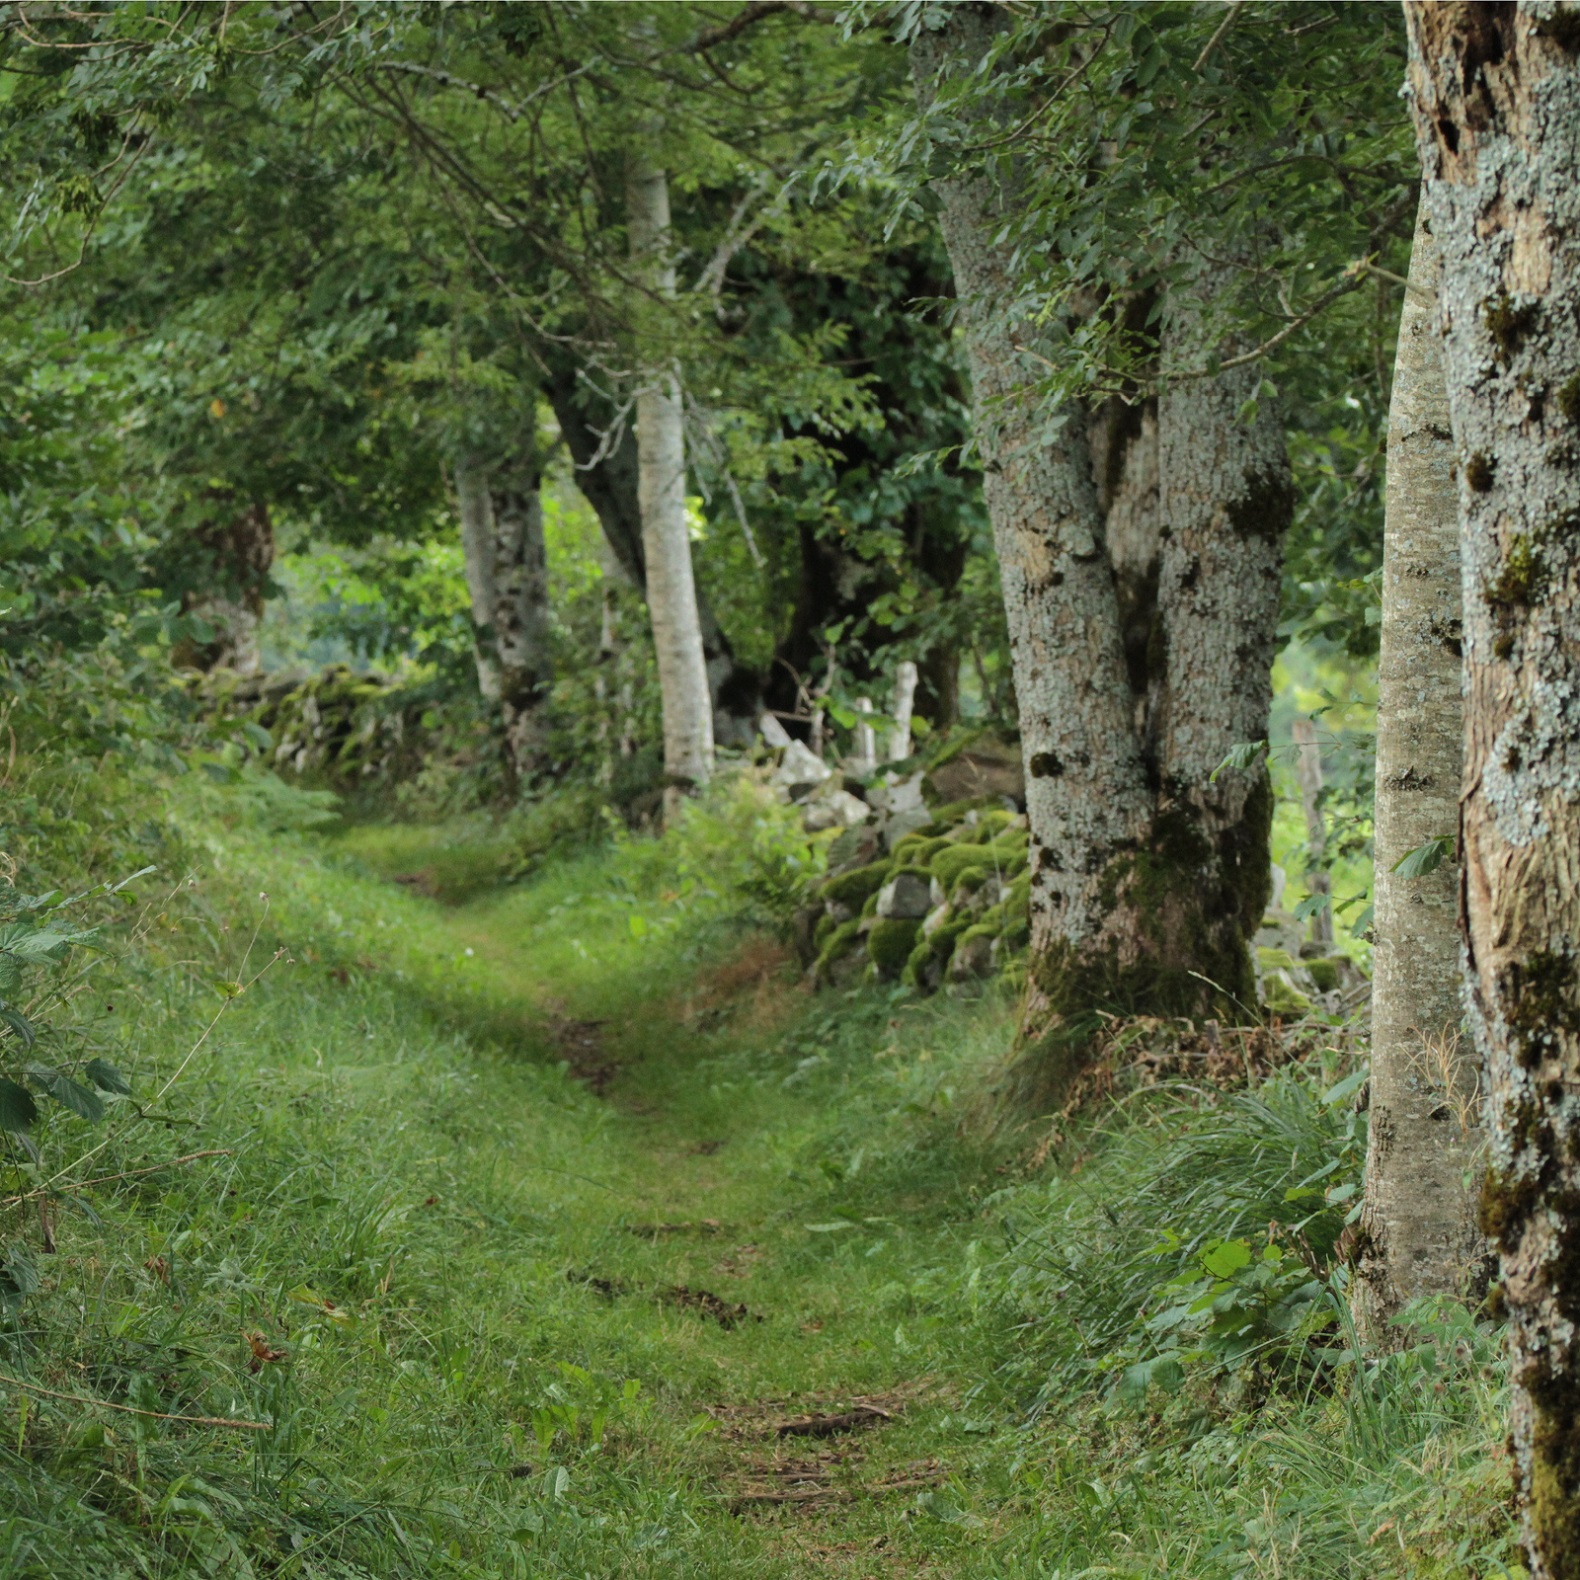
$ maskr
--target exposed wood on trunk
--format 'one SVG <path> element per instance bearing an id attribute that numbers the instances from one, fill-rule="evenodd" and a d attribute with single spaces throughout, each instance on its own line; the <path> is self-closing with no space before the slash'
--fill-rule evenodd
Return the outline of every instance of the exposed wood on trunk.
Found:
<path id="1" fill-rule="evenodd" d="M 1388 1325 L 1408 1301 L 1426 1295 L 1467 1293 L 1482 1261 L 1470 1177 L 1480 1133 L 1477 1066 L 1469 1040 L 1460 1038 L 1462 1007 L 1458 916 L 1459 864 L 1450 856 L 1434 872 L 1407 878 L 1392 870 L 1407 853 L 1456 830 L 1463 752 L 1460 557 L 1451 429 L 1437 316 L 1438 266 L 1424 201 L 1418 220 L 1401 320 L 1389 418 L 1376 767 L 1374 929 L 1369 1138 L 1362 1240 L 1354 1302 L 1357 1321 L 1371 1344 L 1388 1347 L 1405 1337 Z"/>
<path id="2" fill-rule="evenodd" d="M 1463 593 L 1466 752 L 1460 823 L 1468 1023 L 1487 1070 L 1490 1165 L 1482 1198 L 1482 1225 L 1501 1250 L 1501 1300 L 1510 1315 L 1513 1453 L 1532 1580 L 1580 1578 L 1580 723 L 1580 143 L 1580 63 L 1572 8 L 1521 4 L 1406 4 L 1410 49 L 1409 92 L 1439 260 L 1445 374 L 1456 453 Z"/>

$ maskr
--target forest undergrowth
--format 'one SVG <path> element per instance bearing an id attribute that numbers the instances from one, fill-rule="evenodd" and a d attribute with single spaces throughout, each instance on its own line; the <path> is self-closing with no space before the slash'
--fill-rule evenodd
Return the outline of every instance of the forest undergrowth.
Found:
<path id="1" fill-rule="evenodd" d="M 765 1576 L 1166 1577 L 1513 1576 L 1497 1335 L 1454 1308 L 1418 1309 L 1403 1352 L 1358 1366 L 1348 1350 L 1332 1264 L 1362 1165 L 1353 1040 L 1338 1034 L 1262 1080 L 1125 1085 L 1058 1127 L 989 1125 L 991 1084 L 1014 1027 L 1007 998 L 919 999 L 887 987 L 807 995 L 762 903 L 764 860 L 795 849 L 779 811 L 749 786 L 719 792 L 661 841 L 617 836 L 545 860 L 521 883 L 498 885 L 505 838 L 484 821 L 315 828 L 317 803 L 272 781 L 178 788 L 172 822 L 150 823 L 139 783 L 42 757 L 24 764 L 31 799 L 6 814 L 23 893 L 147 874 L 78 908 L 101 931 L 37 988 L 41 1058 L 107 1060 L 129 1085 L 97 1126 L 57 1105 L 8 1168 L 0 1370 L 0 1574 L 7 1576 Z"/>

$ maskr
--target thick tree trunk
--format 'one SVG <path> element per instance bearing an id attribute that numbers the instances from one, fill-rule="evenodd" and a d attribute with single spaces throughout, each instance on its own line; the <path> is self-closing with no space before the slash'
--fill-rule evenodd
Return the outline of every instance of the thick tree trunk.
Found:
<path id="1" fill-rule="evenodd" d="M 242 673 L 256 673 L 262 665 L 257 636 L 276 548 L 268 506 L 259 500 L 239 508 L 229 490 L 215 490 L 216 517 L 203 524 L 194 535 L 193 564 L 183 569 L 198 584 L 182 596 L 182 612 L 197 616 L 209 626 L 212 633 L 207 641 L 187 640 L 179 644 L 171 657 L 178 667 L 202 669 L 230 668 Z"/>
<path id="2" fill-rule="evenodd" d="M 1263 370 L 1253 363 L 1210 378 L 1181 381 L 1161 395 L 1158 416 L 1161 513 L 1167 528 L 1161 554 L 1158 601 L 1165 651 L 1157 725 L 1158 804 L 1152 838 L 1154 858 L 1163 864 L 1148 915 L 1158 967 L 1171 978 L 1205 976 L 1243 1012 L 1256 1006 L 1251 944 L 1271 894 L 1269 846 L 1273 801 L 1266 763 L 1239 770 L 1221 766 L 1234 745 L 1263 739 L 1268 729 L 1284 538 L 1293 514 L 1293 487 L 1277 400 L 1257 396 Z M 1207 353 L 1194 307 L 1174 306 L 1165 315 L 1165 365 L 1200 365 Z M 1183 982 L 1170 996 L 1187 1007 L 1207 1007 L 1200 990 L 1190 994 Z M 1225 282 L 1208 277 L 1198 283 L 1210 292 Z"/>
<path id="3" fill-rule="evenodd" d="M 1374 932 L 1369 1137 L 1359 1273 L 1354 1286 L 1355 1319 L 1372 1344 L 1387 1346 L 1400 1338 L 1388 1325 L 1408 1301 L 1430 1294 L 1465 1294 L 1481 1262 L 1473 1196 L 1466 1183 L 1479 1144 L 1478 1073 L 1471 1047 L 1459 1037 L 1462 1014 L 1458 896 L 1461 870 L 1453 857 L 1426 875 L 1406 879 L 1392 870 L 1410 851 L 1457 830 L 1463 747 L 1460 554 L 1451 429 L 1437 316 L 1438 266 L 1424 201 L 1418 219 L 1401 321 L 1389 418 L 1376 769 Z"/>
<path id="4" fill-rule="evenodd" d="M 1466 753 L 1460 824 L 1468 1022 L 1487 1069 L 1490 1160 L 1482 1201 L 1482 1225 L 1501 1250 L 1501 1298 L 1511 1318 L 1512 1443 L 1532 1580 L 1580 1578 L 1580 1078 L 1580 143 L 1580 41 L 1575 10 L 1546 5 L 1407 3 L 1412 107 L 1440 265 L 1446 380 L 1457 458 L 1464 622 Z"/>
<path id="5" fill-rule="evenodd" d="M 1036 343 L 1036 327 L 1017 318 L 1013 251 L 997 239 L 1018 208 L 1013 173 L 1000 185 L 973 174 L 936 182 L 971 370 L 976 434 L 1000 564 L 1027 768 L 1032 841 L 1031 962 L 1020 1035 L 1036 1052 L 1035 1078 L 1044 1089 L 1061 1087 L 1085 1053 L 1094 1010 L 1171 1014 L 1234 1013 L 1253 999 L 1250 941 L 1268 896 L 1267 837 L 1272 807 L 1265 769 L 1215 774 L 1232 745 L 1266 735 L 1282 538 L 1292 497 L 1277 415 L 1266 403 L 1248 424 L 1237 413 L 1261 379 L 1255 368 L 1178 386 L 1160 403 L 1154 432 L 1149 410 L 1104 424 L 1076 407 L 1050 416 L 1036 392 L 1038 372 L 1021 348 Z M 1002 22 L 984 7 L 959 5 L 913 44 L 913 69 L 924 97 L 945 77 L 976 68 Z M 1196 321 L 1173 316 L 1174 339 L 1189 339 Z M 1114 561 L 1125 571 L 1128 607 L 1122 612 Z M 1093 434 L 1104 464 L 1094 469 Z M 1160 509 L 1167 533 L 1151 525 Z"/>
<path id="6" fill-rule="evenodd" d="M 499 669 L 494 655 L 495 561 L 494 522 L 485 473 L 470 455 L 458 456 L 455 466 L 455 483 L 463 549 L 463 558 L 473 624 L 474 658 L 480 693 L 486 701 L 497 703 L 500 695 Z"/>
<path id="7" fill-rule="evenodd" d="M 488 501 L 493 530 L 492 578 L 494 593 L 491 654 L 498 676 L 498 696 L 509 761 L 518 784 L 546 768 L 545 706 L 552 683 L 551 627 L 540 466 L 533 432 L 523 435 L 518 451 L 490 478 Z"/>
<path id="8" fill-rule="evenodd" d="M 706 783 L 712 774 L 714 743 L 712 710 L 692 566 L 685 490 L 686 474 L 682 397 L 678 378 L 672 366 L 661 363 L 644 367 L 636 403 L 638 486 L 648 603 L 653 630 L 662 703 L 667 808 L 673 809 L 679 797 Z M 659 300 L 673 296 L 676 283 L 666 173 L 640 153 L 631 154 L 627 170 L 626 193 L 630 253 L 651 293 Z"/>

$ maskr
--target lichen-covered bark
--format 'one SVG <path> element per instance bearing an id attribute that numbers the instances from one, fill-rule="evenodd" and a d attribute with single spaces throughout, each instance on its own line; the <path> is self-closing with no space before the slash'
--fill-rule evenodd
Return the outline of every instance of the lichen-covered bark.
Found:
<path id="1" fill-rule="evenodd" d="M 1292 498 L 1278 415 L 1267 405 L 1247 424 L 1237 414 L 1261 378 L 1255 369 L 1180 386 L 1152 408 L 1048 411 L 1037 390 L 1036 328 L 1018 309 L 1018 263 L 1003 234 L 1018 205 L 1013 166 L 996 178 L 966 172 L 935 182 L 972 377 L 974 423 L 1000 566 L 1028 775 L 1028 810 L 1032 833 L 1031 960 L 1021 1036 L 1041 1057 L 1040 1086 L 1060 1086 L 1082 1054 L 1081 1024 L 1097 1008 L 1180 1015 L 1234 1012 L 1254 996 L 1248 943 L 1267 899 L 1271 800 L 1264 771 L 1212 777 L 1232 745 L 1265 736 L 1282 538 Z M 913 71 L 924 98 L 955 74 L 974 69 L 993 44 L 1002 16 L 986 7 L 957 5 L 912 44 Z M 1200 331 L 1176 312 L 1173 333 L 1181 341 Z"/>
<path id="2" fill-rule="evenodd" d="M 1123 898 L 1116 890 L 1115 863 L 1144 842 L 1152 809 L 1132 714 L 1113 573 L 1106 555 L 1084 411 L 1049 414 L 1035 394 L 1036 368 L 1020 347 L 1036 340 L 1035 328 L 1017 314 L 1017 282 L 1010 247 L 995 240 L 1015 206 L 1016 192 L 983 176 L 963 175 L 934 183 L 941 202 L 940 223 L 954 272 L 972 383 L 974 429 L 983 467 L 985 500 L 993 525 L 1009 631 L 1027 772 L 1027 804 L 1034 845 L 1030 909 L 1032 966 L 1023 1017 L 1033 1038 L 1068 1011 L 1090 1009 L 1112 990 L 1132 954 Z M 913 46 L 913 66 L 920 93 L 982 59 L 1001 20 L 984 8 L 964 4 L 951 10 L 941 30 L 920 32 Z"/>
<path id="3" fill-rule="evenodd" d="M 1467 1293 L 1481 1263 L 1473 1193 L 1466 1185 L 1479 1141 L 1476 1059 L 1468 1039 L 1462 1039 L 1458 861 L 1451 858 L 1425 876 L 1404 878 L 1392 870 L 1409 852 L 1457 830 L 1463 735 L 1459 529 L 1452 438 L 1437 313 L 1438 265 L 1424 200 L 1417 225 L 1400 325 L 1388 429 L 1375 806 L 1375 896 L 1369 1134 L 1361 1249 L 1353 1296 L 1357 1323 L 1373 1344 L 1388 1346 L 1401 1336 L 1388 1325 L 1406 1303 L 1423 1295 Z"/>
<path id="4" fill-rule="evenodd" d="M 489 500 L 493 542 L 492 582 L 494 594 L 491 655 L 498 677 L 498 697 L 510 763 L 518 781 L 544 768 L 545 726 L 544 708 L 552 681 L 551 629 L 540 471 L 533 435 L 524 436 L 516 454 L 490 479 Z"/>
<path id="5" fill-rule="evenodd" d="M 1154 917 L 1161 969 L 1210 976 L 1230 1009 L 1255 1005 L 1255 982 L 1249 946 L 1270 897 L 1269 839 L 1273 801 L 1265 763 L 1242 769 L 1220 768 L 1233 746 L 1266 737 L 1271 699 L 1271 666 L 1275 654 L 1283 544 L 1294 504 L 1280 405 L 1268 395 L 1256 398 L 1263 371 L 1252 363 L 1211 378 L 1183 380 L 1166 389 L 1159 402 L 1159 470 L 1163 532 L 1158 599 L 1165 648 L 1164 683 L 1159 705 L 1155 842 L 1168 844 L 1172 882 L 1157 895 Z M 1169 305 L 1165 318 L 1165 366 L 1199 366 L 1207 352 L 1198 306 L 1188 298 Z M 1223 287 L 1221 278 L 1206 275 L 1195 284 L 1205 296 Z"/>
<path id="6" fill-rule="evenodd" d="M 1510 1317 L 1513 1452 L 1533 1580 L 1580 1578 L 1580 141 L 1580 29 L 1573 9 L 1544 4 L 1407 4 L 1411 59 L 1409 85 L 1433 233 L 1439 247 L 1446 379 L 1457 459 L 1464 621 L 1466 753 L 1461 813 L 1467 1014 L 1488 1075 L 1489 1162 L 1481 1219 L 1501 1251 L 1501 1297 Z"/>

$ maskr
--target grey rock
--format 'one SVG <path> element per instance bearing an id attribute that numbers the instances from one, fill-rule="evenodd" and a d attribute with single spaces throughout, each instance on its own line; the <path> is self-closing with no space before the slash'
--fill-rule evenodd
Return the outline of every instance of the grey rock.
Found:
<path id="1" fill-rule="evenodd" d="M 931 886 L 929 880 L 917 874 L 902 872 L 880 889 L 876 907 L 877 916 L 890 919 L 921 919 L 926 917 L 932 907 Z"/>

